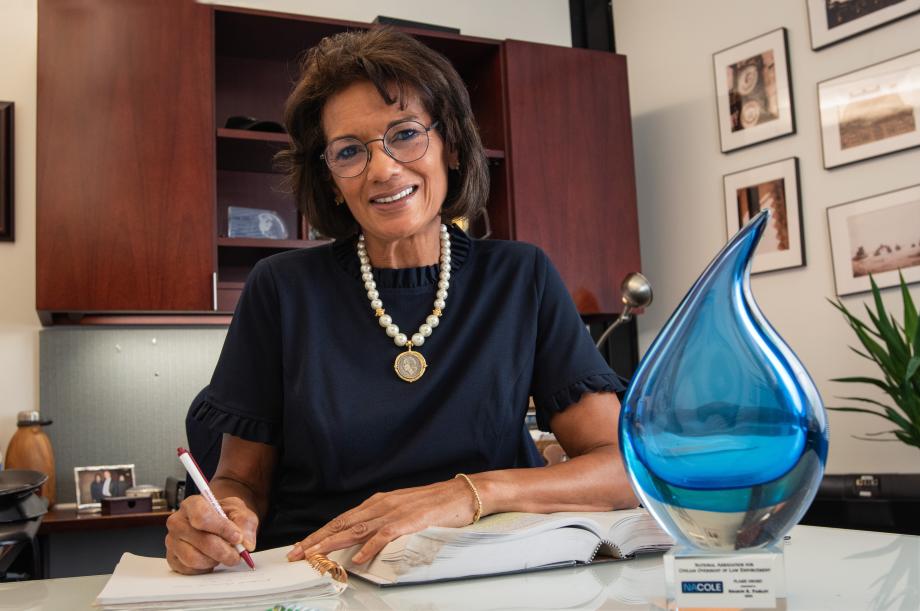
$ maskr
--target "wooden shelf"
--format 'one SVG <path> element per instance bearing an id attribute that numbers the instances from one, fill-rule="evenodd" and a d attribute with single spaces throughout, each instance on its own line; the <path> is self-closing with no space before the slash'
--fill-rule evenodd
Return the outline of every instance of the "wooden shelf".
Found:
<path id="1" fill-rule="evenodd" d="M 266 142 L 278 142 L 286 144 L 290 141 L 289 137 L 286 133 L 282 133 L 236 129 L 224 128 L 217 128 L 217 138 L 261 141 Z"/>
<path id="2" fill-rule="evenodd" d="M 217 166 L 219 170 L 270 173 L 278 172 L 273 163 L 274 154 L 284 149 L 290 141 L 287 134 L 243 130 L 223 128 L 218 128 L 217 133 Z"/>
<path id="3" fill-rule="evenodd" d="M 62 532 L 77 532 L 151 526 L 165 526 L 166 520 L 174 512 L 170 510 L 153 512 L 110 515 L 104 515 L 97 513 L 79 513 L 73 508 L 52 508 L 43 518 L 38 531 L 39 535 Z"/>
<path id="4" fill-rule="evenodd" d="M 311 240 L 287 239 L 283 240 L 250 238 L 240 238 L 220 237 L 216 239 L 218 247 L 254 248 L 282 250 L 317 247 L 328 243 L 332 240 Z"/>

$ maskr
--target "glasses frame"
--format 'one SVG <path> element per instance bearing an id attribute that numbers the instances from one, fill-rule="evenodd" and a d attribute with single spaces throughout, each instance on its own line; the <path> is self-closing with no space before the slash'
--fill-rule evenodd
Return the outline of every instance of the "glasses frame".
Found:
<path id="1" fill-rule="evenodd" d="M 419 121 L 412 119 L 408 119 L 392 125 L 385 131 L 382 137 L 376 138 L 363 142 L 356 138 L 349 136 L 338 138 L 328 143 L 324 151 L 319 157 L 325 164 L 331 173 L 340 178 L 356 178 L 364 173 L 371 159 L 372 155 L 371 149 L 368 145 L 373 142 L 380 141 L 385 154 L 395 161 L 402 163 L 411 163 L 420 159 L 425 156 L 430 145 L 430 137 L 428 133 L 433 129 L 437 128 L 439 121 L 434 121 L 427 127 Z M 388 134 L 394 129 L 407 123 L 413 123 L 419 126 L 424 131 L 426 139 L 426 144 L 424 149 L 420 155 L 414 159 L 406 161 L 397 158 L 389 148 L 386 139 Z M 336 173 L 329 161 L 326 152 L 332 144 L 341 140 L 354 140 L 362 145 L 366 152 L 365 164 L 360 171 L 352 175 L 346 176 Z"/>

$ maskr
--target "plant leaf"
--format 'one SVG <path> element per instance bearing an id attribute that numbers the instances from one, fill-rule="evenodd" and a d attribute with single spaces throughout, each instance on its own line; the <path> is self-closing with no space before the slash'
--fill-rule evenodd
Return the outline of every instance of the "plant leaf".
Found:
<path id="1" fill-rule="evenodd" d="M 860 440 L 875 442 L 899 442 L 900 444 L 901 440 L 897 438 L 889 439 L 881 439 L 869 437 L 863 437 L 856 435 L 851 435 L 851 437 L 855 439 Z"/>
<path id="2" fill-rule="evenodd" d="M 846 400 L 852 400 L 866 403 L 878 406 L 886 410 L 890 409 L 888 406 L 875 400 L 867 398 L 859 397 L 838 397 L 839 399 Z"/>
<path id="3" fill-rule="evenodd" d="M 905 376 L 905 380 L 910 380 L 920 367 L 920 356 L 915 356 L 910 359 L 907 366 Z"/>
<path id="4" fill-rule="evenodd" d="M 903 276 L 902 270 L 898 269 L 899 273 L 900 285 L 904 310 L 904 329 L 905 335 L 908 341 L 912 340 L 917 332 L 918 318 L 918 312 Z M 914 341 L 914 349 L 913 354 L 917 355 L 918 344 Z"/>

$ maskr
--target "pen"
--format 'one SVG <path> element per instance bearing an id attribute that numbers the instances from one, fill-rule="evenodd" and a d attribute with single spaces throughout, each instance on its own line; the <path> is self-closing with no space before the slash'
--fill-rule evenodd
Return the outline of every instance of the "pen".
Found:
<path id="1" fill-rule="evenodd" d="M 228 519 L 225 513 L 210 488 L 207 480 L 189 451 L 183 448 L 178 448 L 177 451 L 179 459 L 192 479 L 202 495 L 222 518 Z M 241 543 L 238 543 L 234 546 L 249 567 L 254 570 L 254 563 L 249 553 Z"/>

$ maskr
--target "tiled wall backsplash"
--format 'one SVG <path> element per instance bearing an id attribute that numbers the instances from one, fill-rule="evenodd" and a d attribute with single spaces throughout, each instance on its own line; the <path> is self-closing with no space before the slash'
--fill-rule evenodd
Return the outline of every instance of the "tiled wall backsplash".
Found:
<path id="1" fill-rule="evenodd" d="M 45 429 L 51 439 L 55 455 L 58 502 L 73 502 L 75 498 L 73 467 L 80 466 L 135 464 L 137 483 L 163 485 L 168 475 L 185 476 L 176 456 L 176 447 L 186 444 L 184 421 L 191 400 L 210 379 L 226 334 L 226 328 L 56 328 L 43 329 L 40 333 L 40 401 L 42 417 L 53 419 L 53 424 Z"/>

